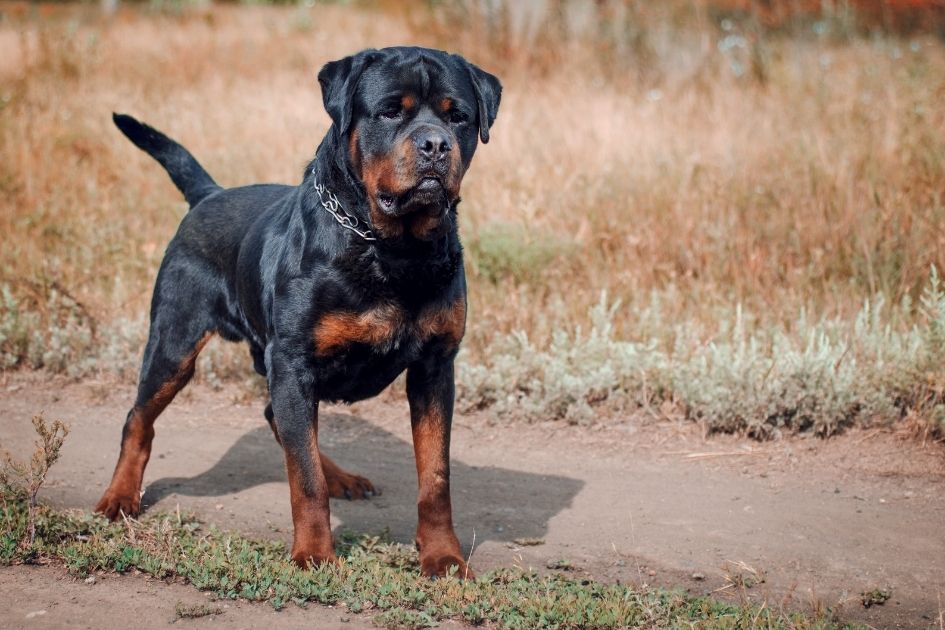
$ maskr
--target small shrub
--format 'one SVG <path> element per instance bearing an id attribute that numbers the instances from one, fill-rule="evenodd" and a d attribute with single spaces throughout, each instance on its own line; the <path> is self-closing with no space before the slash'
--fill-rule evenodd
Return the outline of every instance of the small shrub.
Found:
<path id="1" fill-rule="evenodd" d="M 5 496 L 24 497 L 28 507 L 26 521 L 25 538 L 20 541 L 21 548 L 32 548 L 36 535 L 36 517 L 38 506 L 38 494 L 45 481 L 50 468 L 58 460 L 63 442 L 69 431 L 68 427 L 60 421 L 54 421 L 50 426 L 41 415 L 33 416 L 33 425 L 38 437 L 35 450 L 29 462 L 21 462 L 8 453 L 3 454 L 4 461 L 0 467 L 0 491 Z"/>
<path id="2" fill-rule="evenodd" d="M 43 369 L 77 376 L 87 372 L 94 363 L 94 349 L 96 345 L 96 322 L 82 304 L 57 284 L 24 283 L 17 293 L 10 284 L 0 284 L 0 368 L 28 367 L 34 369 Z"/>
<path id="3" fill-rule="evenodd" d="M 945 336 L 945 293 L 934 268 L 921 298 L 921 321 L 910 328 L 896 330 L 889 322 L 915 320 L 908 298 L 897 309 L 887 309 L 882 298 L 865 302 L 855 320 L 810 320 L 803 311 L 791 327 L 760 330 L 745 323 L 749 318 L 738 307 L 727 324 L 709 341 L 694 335 L 686 323 L 666 322 L 658 303 L 622 310 L 619 302 L 609 303 L 605 293 L 589 313 L 590 329 L 558 330 L 544 347 L 538 346 L 522 331 L 496 337 L 481 364 L 463 364 L 458 373 L 460 402 L 467 408 L 493 408 L 497 413 L 533 420 L 564 420 L 575 423 L 590 422 L 603 411 L 637 407 L 666 402 L 682 406 L 688 417 L 716 431 L 742 431 L 759 438 L 773 437 L 783 430 L 830 435 L 853 423 L 891 422 L 918 408 L 938 432 L 942 429 L 944 377 L 939 357 Z M 619 317 L 633 321 L 665 321 L 659 338 L 645 343 L 616 338 L 615 323 Z"/>
<path id="4" fill-rule="evenodd" d="M 861 602 L 865 608 L 869 608 L 875 605 L 883 605 L 892 597 L 892 590 L 888 588 L 882 589 L 878 588 L 870 591 L 865 591 L 861 593 Z"/>
<path id="5" fill-rule="evenodd" d="M 492 223 L 483 228 L 472 238 L 467 240 L 465 247 L 470 265 L 476 274 L 481 276 L 493 283 L 508 279 L 521 283 L 535 282 L 540 279 L 543 271 L 557 259 L 566 257 L 573 250 L 573 246 L 560 239 L 548 234 L 531 232 L 512 224 Z"/>

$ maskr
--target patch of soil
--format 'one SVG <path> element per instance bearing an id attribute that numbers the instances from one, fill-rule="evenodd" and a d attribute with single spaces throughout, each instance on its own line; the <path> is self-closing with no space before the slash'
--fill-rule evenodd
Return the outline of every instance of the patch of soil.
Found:
<path id="1" fill-rule="evenodd" d="M 611 420 L 590 429 L 559 424 L 499 424 L 487 414 L 457 416 L 454 427 L 452 480 L 457 531 L 477 572 L 513 565 L 585 575 L 604 580 L 678 588 L 807 612 L 832 608 L 841 620 L 856 620 L 880 627 L 922 627 L 941 624 L 945 599 L 945 449 L 879 430 L 850 432 L 830 440 L 795 438 L 765 444 L 730 436 L 704 437 L 696 424 L 646 420 L 643 416 Z M 160 510 L 188 509 L 220 527 L 291 541 L 291 522 L 283 456 L 262 416 L 263 400 L 248 406 L 241 392 L 195 385 L 185 390 L 158 421 L 153 455 L 146 474 L 144 504 Z M 90 509 L 107 485 L 117 456 L 121 426 L 134 389 L 105 382 L 49 382 L 35 375 L 16 375 L 0 386 L 0 446 L 16 453 L 28 453 L 33 439 L 30 416 L 43 411 L 48 418 L 65 420 L 72 429 L 44 496 L 55 505 Z M 411 542 L 416 522 L 416 482 L 406 402 L 387 397 L 347 407 L 323 407 L 320 422 L 320 445 L 342 466 L 370 478 L 384 493 L 368 501 L 332 501 L 333 526 L 361 531 L 389 530 L 394 541 Z M 160 585 L 154 595 L 171 615 L 181 595 Z M 861 592 L 891 590 L 889 601 L 866 608 L 861 601 Z M 54 598 L 62 574 L 43 569 L 39 574 Z M 112 577 L 95 592 L 124 589 L 123 578 Z M 191 588 L 190 600 L 203 597 Z"/>
<path id="2" fill-rule="evenodd" d="M 132 626 L 136 628 L 168 628 L 171 623 L 187 628 L 219 628 L 252 630 L 277 623 L 279 628 L 297 629 L 356 630 L 376 629 L 368 617 L 352 614 L 341 608 L 310 606 L 305 609 L 289 606 L 277 612 L 268 604 L 239 601 L 212 601 L 204 594 L 187 585 L 148 578 L 142 575 L 98 576 L 88 582 L 71 578 L 59 567 L 18 566 L 0 569 L 0 626 L 7 628 L 89 629 L 110 630 Z M 186 616 L 180 619 L 178 609 Z"/>

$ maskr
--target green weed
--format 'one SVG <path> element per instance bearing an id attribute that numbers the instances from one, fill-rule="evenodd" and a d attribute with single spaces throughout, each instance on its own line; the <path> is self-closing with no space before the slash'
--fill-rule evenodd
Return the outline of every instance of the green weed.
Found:
<path id="1" fill-rule="evenodd" d="M 221 598 L 269 602 L 274 608 L 311 603 L 342 605 L 352 612 L 378 612 L 377 623 L 390 627 L 428 628 L 445 619 L 457 619 L 473 624 L 489 623 L 504 628 L 579 628 L 672 627 L 682 625 L 743 628 L 833 628 L 832 621 L 737 605 L 665 591 L 646 590 L 515 569 L 494 570 L 474 582 L 451 579 L 430 580 L 421 576 L 415 566 L 406 569 L 390 559 L 401 555 L 400 547 L 367 535 L 340 545 L 341 564 L 303 571 L 289 561 L 284 544 L 252 539 L 209 527 L 187 515 L 149 514 L 139 520 L 115 525 L 87 514 L 40 508 L 33 556 L 28 559 L 61 560 L 71 574 L 81 577 L 97 571 L 139 571 L 161 578 L 178 577 Z M 9 542 L 21 538 L 27 526 L 27 504 L 21 497 L 5 493 L 0 498 L 2 517 L 0 524 L 0 565 L 29 560 Z"/>
<path id="2" fill-rule="evenodd" d="M 18 498 L 26 504 L 26 523 L 24 535 L 15 541 L 11 539 L 0 545 L 0 554 L 11 552 L 15 548 L 24 549 L 31 553 L 36 537 L 36 524 L 39 507 L 38 494 L 44 483 L 50 468 L 59 458 L 62 445 L 69 431 L 68 427 L 59 420 L 48 425 L 42 415 L 36 415 L 32 421 L 38 439 L 31 459 L 27 462 L 20 461 L 7 452 L 3 452 L 3 460 L 0 464 L 0 491 L 6 496 Z"/>

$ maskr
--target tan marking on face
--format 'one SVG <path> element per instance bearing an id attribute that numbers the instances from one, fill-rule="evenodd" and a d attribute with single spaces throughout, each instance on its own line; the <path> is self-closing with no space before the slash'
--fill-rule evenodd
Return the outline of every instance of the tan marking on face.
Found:
<path id="1" fill-rule="evenodd" d="M 441 113 L 445 113 L 450 111 L 452 109 L 453 103 L 452 99 L 444 97 L 439 102 L 439 109 Z"/>
<path id="2" fill-rule="evenodd" d="M 361 159 L 359 145 L 359 133 L 356 128 L 350 134 L 348 146 L 349 158 L 354 168 L 354 170 L 360 177 L 361 163 Z"/>
<path id="3" fill-rule="evenodd" d="M 458 141 L 454 141 L 450 153 L 450 168 L 444 183 L 444 187 L 451 202 L 459 197 L 461 185 L 465 172 L 461 157 Z"/>
<path id="4" fill-rule="evenodd" d="M 401 105 L 404 110 L 410 110 L 414 108 L 416 104 L 416 99 L 412 95 L 406 94 L 401 97 Z"/>
<path id="5" fill-rule="evenodd" d="M 377 197 L 381 192 L 398 196 L 404 193 L 417 184 L 417 162 L 416 147 L 409 137 L 402 140 L 389 154 L 378 157 L 366 156 L 363 160 L 363 169 L 361 175 L 368 196 L 370 217 L 372 225 L 381 236 L 389 238 L 402 235 L 406 227 L 413 236 L 423 239 L 438 227 L 443 218 L 439 208 L 429 215 L 414 214 L 399 218 L 389 216 L 379 207 Z M 454 139 L 450 153 L 450 168 L 444 179 L 444 187 L 450 202 L 458 198 L 462 181 L 465 171 L 462 162 L 459 144 Z"/>
<path id="6" fill-rule="evenodd" d="M 416 184 L 416 173 L 417 157 L 415 144 L 408 136 L 399 141 L 389 153 L 378 156 L 365 156 L 363 160 L 364 166 L 362 178 L 368 192 L 375 196 L 379 192 L 387 193 L 398 197 Z"/>
<path id="7" fill-rule="evenodd" d="M 450 347 L 458 347 L 465 333 L 466 303 L 464 297 L 459 297 L 451 304 L 424 312 L 419 319 L 418 326 L 421 337 L 426 340 L 436 337 L 444 337 Z"/>
<path id="8" fill-rule="evenodd" d="M 364 156 L 361 177 L 367 194 L 372 225 L 382 237 L 396 237 L 403 233 L 403 222 L 397 218 L 389 216 L 379 207 L 377 198 L 379 193 L 389 194 L 396 197 L 402 195 L 416 184 L 416 170 L 417 158 L 415 144 L 408 138 L 404 138 L 387 154 L 380 156 Z"/>
<path id="9" fill-rule="evenodd" d="M 368 200 L 370 220 L 372 227 L 380 236 L 389 238 L 401 235 L 403 231 L 403 224 L 395 218 L 388 215 L 379 207 L 378 195 L 381 189 L 386 193 L 389 189 L 385 184 L 395 180 L 396 172 L 394 163 L 389 155 L 381 159 L 369 158 L 364 163 L 361 175 L 361 179 L 364 184 Z"/>
<path id="10" fill-rule="evenodd" d="M 456 200 L 459 196 L 461 184 L 465 171 L 463 167 L 459 145 L 454 139 L 450 152 L 450 167 L 443 181 L 445 191 L 450 203 Z M 411 234 L 418 239 L 424 239 L 439 227 L 445 216 L 439 208 L 428 214 L 416 213 L 408 217 L 408 227 Z"/>
<path id="11" fill-rule="evenodd" d="M 410 233 L 416 238 L 422 240 L 430 236 L 431 233 L 438 228 L 444 217 L 439 209 L 434 209 L 431 213 L 417 212 L 405 218 Z"/>
<path id="12" fill-rule="evenodd" d="M 404 323 L 404 313 L 399 307 L 391 305 L 383 305 L 361 313 L 356 313 L 345 311 L 327 314 L 317 322 L 314 333 L 316 356 L 325 356 L 335 353 L 354 343 L 360 343 L 370 345 L 379 345 L 394 336 Z"/>

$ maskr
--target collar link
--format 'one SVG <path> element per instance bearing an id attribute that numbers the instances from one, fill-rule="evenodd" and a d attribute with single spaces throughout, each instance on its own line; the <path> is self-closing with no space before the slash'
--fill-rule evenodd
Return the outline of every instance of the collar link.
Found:
<path id="1" fill-rule="evenodd" d="M 355 233 L 366 241 L 371 242 L 378 240 L 370 228 L 366 226 L 364 221 L 346 211 L 338 199 L 324 184 L 320 184 L 317 179 L 313 168 L 313 185 L 322 206 L 341 226 Z"/>

